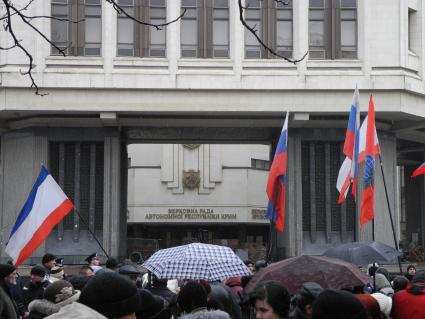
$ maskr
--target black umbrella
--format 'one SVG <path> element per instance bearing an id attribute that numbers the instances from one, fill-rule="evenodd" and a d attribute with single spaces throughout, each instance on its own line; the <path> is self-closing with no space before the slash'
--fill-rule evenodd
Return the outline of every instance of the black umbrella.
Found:
<path id="1" fill-rule="evenodd" d="M 329 257 L 336 258 L 361 266 L 377 262 L 391 262 L 397 259 L 402 253 L 395 249 L 389 246 L 379 242 L 373 241 L 366 241 L 362 242 L 353 242 L 340 245 L 336 247 L 330 249 L 326 251 L 323 255 Z"/>

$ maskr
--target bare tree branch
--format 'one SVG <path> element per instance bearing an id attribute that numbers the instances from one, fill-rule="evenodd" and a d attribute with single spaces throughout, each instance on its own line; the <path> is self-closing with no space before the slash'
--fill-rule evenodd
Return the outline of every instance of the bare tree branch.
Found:
<path id="1" fill-rule="evenodd" d="M 152 24 L 148 22 L 142 21 L 127 13 L 116 1 L 112 0 L 104 0 L 109 3 L 110 3 L 118 14 L 123 14 L 128 18 L 142 25 L 150 26 L 156 28 L 154 29 L 161 30 L 163 26 L 164 27 L 175 22 L 179 20 L 185 15 L 186 11 L 186 9 L 176 18 L 173 20 L 160 24 Z"/>
<path id="2" fill-rule="evenodd" d="M 242 3 L 242 0 L 238 0 L 239 13 L 239 17 L 241 22 L 246 29 L 253 35 L 261 46 L 268 52 L 272 55 L 283 59 L 288 62 L 295 64 L 301 61 L 307 56 L 308 52 L 308 51 L 299 59 L 292 59 L 284 56 L 280 54 L 263 42 L 259 35 L 258 36 L 255 24 L 253 27 L 249 26 L 245 20 L 244 15 L 244 11 L 249 7 L 244 7 Z M 288 5 L 288 3 L 284 1 L 280 0 L 273 0 L 276 2 L 286 5 Z"/>

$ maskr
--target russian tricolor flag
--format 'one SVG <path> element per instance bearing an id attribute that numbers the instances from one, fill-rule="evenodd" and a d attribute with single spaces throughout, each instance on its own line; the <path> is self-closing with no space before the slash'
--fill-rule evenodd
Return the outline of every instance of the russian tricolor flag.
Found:
<path id="1" fill-rule="evenodd" d="M 425 162 L 423 163 L 412 173 L 411 177 L 414 177 L 425 174 Z"/>
<path id="2" fill-rule="evenodd" d="M 42 165 L 40 173 L 21 211 L 18 216 L 15 224 L 12 229 L 5 251 L 13 260 L 15 267 L 17 267 L 30 256 L 47 237 L 56 224 L 61 220 L 73 209 L 73 205 L 59 186 L 48 172 Z"/>
<path id="3" fill-rule="evenodd" d="M 287 155 L 288 122 L 289 112 L 287 112 L 286 117 L 275 153 L 273 161 L 270 169 L 267 184 L 267 189 L 266 191 L 269 199 L 267 211 L 267 216 L 275 225 L 275 229 L 280 232 L 283 232 L 284 228 L 285 207 L 286 199 L 286 191 L 285 187 L 286 177 Z"/>
<path id="4" fill-rule="evenodd" d="M 352 191 L 353 197 L 356 198 L 357 167 L 359 139 L 358 137 L 359 133 L 360 120 L 359 99 L 359 92 L 357 86 L 353 96 L 350 112 L 343 151 L 346 157 L 341 167 L 339 172 L 336 186 L 340 194 L 338 201 L 340 204 L 344 202 L 346 198 L 350 185 L 353 184 Z"/>

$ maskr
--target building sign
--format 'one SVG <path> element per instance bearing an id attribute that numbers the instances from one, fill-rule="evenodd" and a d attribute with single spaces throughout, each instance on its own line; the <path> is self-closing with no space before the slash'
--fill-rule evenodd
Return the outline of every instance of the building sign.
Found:
<path id="1" fill-rule="evenodd" d="M 139 206 L 135 207 L 129 207 L 129 214 L 128 222 L 153 223 L 196 223 L 200 222 L 223 223 L 268 223 L 265 209 L 260 208 L 242 207 L 190 207 L 186 208 L 182 207 L 142 207 Z"/>

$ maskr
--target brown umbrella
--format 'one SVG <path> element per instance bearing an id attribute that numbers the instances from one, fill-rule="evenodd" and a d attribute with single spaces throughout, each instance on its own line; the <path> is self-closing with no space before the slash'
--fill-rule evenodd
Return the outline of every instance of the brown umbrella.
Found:
<path id="1" fill-rule="evenodd" d="M 358 267 L 350 263 L 337 259 L 321 256 L 299 256 L 280 261 L 258 271 L 250 281 L 245 290 L 250 291 L 259 283 L 270 280 L 278 281 L 286 287 L 291 294 L 297 293 L 301 288 L 303 283 L 308 282 L 315 282 L 319 284 L 324 288 L 329 288 L 340 289 L 344 288 L 349 289 L 367 284 L 370 280 L 368 276 L 361 271 Z"/>

